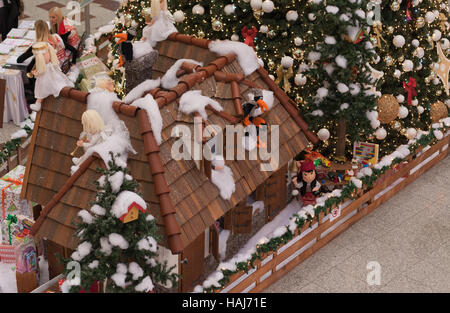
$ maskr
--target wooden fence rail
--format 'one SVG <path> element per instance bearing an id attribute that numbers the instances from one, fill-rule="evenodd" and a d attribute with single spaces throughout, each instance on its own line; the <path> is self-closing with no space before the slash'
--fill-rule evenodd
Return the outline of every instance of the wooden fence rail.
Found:
<path id="1" fill-rule="evenodd" d="M 247 273 L 238 273 L 232 276 L 229 283 L 219 292 L 224 293 L 228 292 L 232 293 L 261 292 L 310 256 L 352 225 L 381 205 L 447 156 L 450 139 L 448 132 L 443 139 L 429 149 L 417 153 L 415 160 L 409 155 L 408 162 L 386 172 L 376 183 L 372 189 L 361 192 L 357 199 L 348 201 L 341 205 L 341 215 L 336 219 L 330 222 L 330 215 L 324 216 L 323 212 L 319 217 L 319 221 L 310 227 L 306 224 L 300 232 L 296 232 L 294 238 L 274 252 L 268 254 L 259 261 L 255 262 L 255 267 Z"/>
<path id="2" fill-rule="evenodd" d="M 2 177 L 7 173 L 13 169 L 18 165 L 25 165 L 27 160 L 29 145 L 31 140 L 31 136 L 27 138 L 23 138 L 20 145 L 16 151 L 7 159 L 7 161 L 0 165 L 0 177 Z M 0 144 L 0 150 L 3 148 L 4 144 Z"/>

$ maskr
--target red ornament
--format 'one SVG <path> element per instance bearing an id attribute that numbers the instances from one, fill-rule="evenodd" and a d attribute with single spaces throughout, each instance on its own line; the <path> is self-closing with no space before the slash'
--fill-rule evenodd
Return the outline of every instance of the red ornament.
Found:
<path id="1" fill-rule="evenodd" d="M 403 87 L 408 94 L 408 98 L 407 101 L 408 105 L 412 105 L 412 98 L 413 96 L 417 96 L 417 92 L 415 89 L 417 85 L 416 80 L 412 77 L 410 77 L 407 83 L 403 82 Z"/>
<path id="2" fill-rule="evenodd" d="M 241 31 L 241 33 L 244 38 L 244 43 L 255 49 L 254 40 L 256 38 L 258 31 L 256 27 L 254 26 L 250 29 L 249 29 L 245 26 L 244 26 Z"/>

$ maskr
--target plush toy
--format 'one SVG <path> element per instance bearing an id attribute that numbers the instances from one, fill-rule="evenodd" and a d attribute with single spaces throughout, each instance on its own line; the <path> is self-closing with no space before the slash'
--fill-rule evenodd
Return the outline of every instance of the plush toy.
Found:
<path id="1" fill-rule="evenodd" d="M 35 88 L 35 98 L 37 99 L 36 103 L 30 105 L 30 108 L 34 111 L 40 111 L 43 99 L 51 95 L 57 98 L 62 88 L 67 86 L 71 87 L 75 86 L 61 70 L 59 67 L 59 61 L 53 47 L 48 42 L 37 42 L 32 46 L 32 50 L 35 57 L 35 64 L 36 68 L 32 70 L 32 74 L 36 77 Z"/>
<path id="2" fill-rule="evenodd" d="M 259 132 L 260 128 L 267 127 L 267 123 L 263 118 L 259 116 L 262 113 L 264 113 L 269 110 L 267 105 L 263 99 L 263 94 L 262 90 L 256 88 L 251 91 L 254 95 L 254 99 L 243 104 L 244 118 L 243 123 L 246 127 L 252 125 L 256 126 L 257 138 L 257 147 L 265 148 L 267 144 L 260 140 L 259 136 Z M 248 132 L 244 135 L 249 136 Z"/>
<path id="3" fill-rule="evenodd" d="M 311 204 L 316 204 L 316 197 L 320 195 L 320 189 L 321 185 L 318 181 L 316 175 L 315 167 L 313 162 L 309 161 L 304 161 L 301 165 L 300 170 L 296 178 L 295 176 L 292 181 L 295 187 L 292 193 L 295 196 L 301 195 L 300 196 L 304 205 Z"/>

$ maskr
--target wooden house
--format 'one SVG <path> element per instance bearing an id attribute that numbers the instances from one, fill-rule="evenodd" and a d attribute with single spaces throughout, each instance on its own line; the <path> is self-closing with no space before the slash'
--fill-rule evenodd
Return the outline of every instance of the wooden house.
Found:
<path id="1" fill-rule="evenodd" d="M 251 209 L 246 204 L 247 197 L 257 190 L 258 198 L 265 201 L 267 222 L 286 206 L 286 165 L 311 142 L 317 142 L 316 136 L 309 131 L 295 104 L 274 82 L 262 67 L 246 77 L 234 55 L 220 56 L 208 50 L 209 40 L 174 33 L 165 41 L 158 44 L 159 58 L 153 69 L 153 78 L 161 77 L 178 59 L 192 59 L 203 62 L 203 68 L 186 62 L 177 74 L 180 78 L 179 84 L 170 90 L 156 89 L 148 91 L 158 103 L 163 120 L 162 143 L 158 146 L 145 111 L 122 103 L 114 103 L 115 112 L 128 128 L 132 145 L 138 154 L 129 154 L 128 165 L 133 177 L 137 179 L 150 211 L 161 227 L 163 237 L 160 256 L 168 260 L 170 265 L 175 265 L 182 276 L 178 291 L 189 291 L 205 277 L 205 257 L 213 255 L 217 258 L 218 237 L 213 224 L 222 217 L 226 228 L 235 233 L 248 232 L 251 224 Z M 55 257 L 56 251 L 67 258 L 77 246 L 77 240 L 73 235 L 78 212 L 88 208 L 96 193 L 94 182 L 101 176 L 95 170 L 101 164 L 101 160 L 93 156 L 82 163 L 78 171 L 71 176 L 72 159 L 70 155 L 82 130 L 81 117 L 86 108 L 88 94 L 74 89 L 64 88 L 58 98 L 50 97 L 44 100 L 41 110 L 37 116 L 30 149 L 24 183 L 22 197 L 40 203 L 44 208 L 31 233 L 40 238 L 47 238 L 50 276 L 54 277 L 62 270 Z M 211 165 L 209 161 L 175 160 L 171 157 L 171 147 L 177 138 L 171 137 L 172 129 L 181 124 L 194 128 L 193 116 L 181 114 L 178 109 L 178 99 L 189 90 L 202 90 L 203 94 L 217 100 L 225 110 L 219 112 L 208 108 L 208 118 L 203 125 L 214 124 L 224 128 L 228 124 L 237 124 L 242 122 L 242 102 L 251 87 L 273 91 L 275 98 L 273 106 L 264 116 L 269 125 L 279 125 L 279 165 L 277 171 L 260 171 L 261 160 L 225 161 L 233 172 L 236 189 L 229 200 L 222 199 L 218 188 L 210 181 Z"/>

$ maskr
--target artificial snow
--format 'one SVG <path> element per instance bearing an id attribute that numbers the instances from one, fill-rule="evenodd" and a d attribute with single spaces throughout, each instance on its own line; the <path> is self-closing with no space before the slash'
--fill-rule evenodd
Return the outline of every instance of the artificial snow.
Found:
<path id="1" fill-rule="evenodd" d="M 148 214 L 146 218 L 146 221 L 153 221 L 155 219 L 153 215 L 149 214 Z"/>
<path id="2" fill-rule="evenodd" d="M 128 271 L 133 275 L 132 279 L 135 280 L 137 280 L 144 275 L 144 271 L 142 269 L 139 265 L 139 264 L 135 262 L 131 262 L 128 267 Z"/>
<path id="3" fill-rule="evenodd" d="M 113 193 L 118 193 L 120 190 L 120 188 L 123 183 L 124 176 L 124 172 L 120 171 L 118 171 L 113 175 L 109 177 L 109 180 L 111 187 Z"/>
<path id="4" fill-rule="evenodd" d="M 341 93 L 345 93 L 349 91 L 349 87 L 346 84 L 342 83 L 338 83 L 337 86 L 338 91 Z"/>
<path id="5" fill-rule="evenodd" d="M 78 214 L 78 216 L 82 218 L 83 223 L 90 224 L 92 223 L 94 219 L 92 215 L 86 210 L 81 210 Z"/>
<path id="6" fill-rule="evenodd" d="M 71 258 L 76 261 L 80 261 L 92 251 L 92 244 L 86 241 L 80 244 L 79 244 L 75 252 L 72 253 Z"/>
<path id="7" fill-rule="evenodd" d="M 229 54 L 235 54 L 241 68 L 246 76 L 251 74 L 260 67 L 257 56 L 253 48 L 249 46 L 244 43 L 227 40 L 223 41 L 217 40 L 209 43 L 209 50 L 216 53 L 221 56 Z"/>
<path id="8" fill-rule="evenodd" d="M 90 211 L 95 214 L 100 216 L 104 216 L 106 213 L 106 209 L 98 205 L 94 205 L 92 206 Z"/>
<path id="9" fill-rule="evenodd" d="M 99 261 L 97 260 L 92 261 L 88 266 L 90 269 L 96 269 L 98 267 L 99 263 Z"/>
<path id="10" fill-rule="evenodd" d="M 342 68 L 346 68 L 347 66 L 347 60 L 344 56 L 340 55 L 338 55 L 335 59 L 337 65 Z"/>
<path id="11" fill-rule="evenodd" d="M 161 80 L 161 84 L 163 88 L 168 89 L 169 89 L 173 88 L 177 86 L 179 82 L 179 79 L 176 74 L 180 69 L 182 65 L 184 62 L 188 63 L 192 63 L 203 67 L 203 63 L 192 59 L 178 59 L 164 75 Z"/>
<path id="12" fill-rule="evenodd" d="M 13 264 L 4 263 L 0 262 L 0 293 L 17 293 L 17 287 L 16 278 L 15 265 Z"/>
<path id="13" fill-rule="evenodd" d="M 128 249 L 129 245 L 129 244 L 123 236 L 117 233 L 111 233 L 108 238 L 112 246 L 117 246 L 122 249 Z"/>
<path id="14" fill-rule="evenodd" d="M 136 286 L 135 289 L 136 291 L 141 292 L 149 292 L 154 289 L 154 286 L 150 277 L 148 276 L 146 276 L 141 282 L 141 283 Z"/>
<path id="15" fill-rule="evenodd" d="M 329 5 L 327 6 L 326 7 L 326 11 L 329 13 L 333 14 L 337 14 L 339 12 L 339 8 L 335 6 Z"/>
<path id="16" fill-rule="evenodd" d="M 111 276 L 111 278 L 117 286 L 124 288 L 126 287 L 126 282 L 125 284 L 127 268 L 125 264 L 119 263 L 118 265 L 117 263 L 117 268 L 116 273 Z"/>
<path id="17" fill-rule="evenodd" d="M 133 192 L 129 191 L 122 191 L 117 197 L 113 204 L 111 208 L 111 214 L 117 218 L 120 219 L 123 215 L 128 213 L 128 209 L 133 202 L 135 202 L 145 210 L 147 207 L 145 200 L 137 194 Z"/>
<path id="18" fill-rule="evenodd" d="M 227 241 L 230 235 L 230 231 L 228 230 L 223 229 L 219 234 L 219 256 L 220 260 L 221 260 L 225 259 L 227 246 Z"/>
<path id="19" fill-rule="evenodd" d="M 154 99 L 152 95 L 149 94 L 142 98 L 134 101 L 131 105 L 145 110 L 147 114 L 156 142 L 160 145 L 162 141 L 162 134 L 161 136 L 162 131 L 163 123 L 161 114 L 157 103 Z"/>
<path id="20" fill-rule="evenodd" d="M 144 81 L 131 90 L 125 97 L 123 100 L 124 103 L 129 104 L 143 96 L 145 92 L 147 92 L 160 86 L 161 82 L 160 78 L 154 80 L 150 79 Z"/>
<path id="21" fill-rule="evenodd" d="M 100 251 L 106 255 L 107 256 L 109 256 L 111 254 L 113 246 L 112 246 L 107 237 L 104 237 L 100 238 L 100 243 L 101 247 Z"/>
<path id="22" fill-rule="evenodd" d="M 331 45 L 337 44 L 336 43 L 336 39 L 332 36 L 326 36 L 325 39 L 325 43 Z"/>
<path id="23" fill-rule="evenodd" d="M 16 138 L 21 138 L 28 137 L 28 136 L 27 132 L 23 129 L 19 130 L 15 132 L 11 135 L 11 140 L 18 139 Z"/>
<path id="24" fill-rule="evenodd" d="M 220 195 L 223 199 L 228 200 L 230 199 L 235 190 L 235 182 L 234 182 L 232 170 L 227 166 L 226 165 L 223 169 L 219 170 L 214 170 L 213 168 L 211 175 L 211 181 L 219 188 L 220 194 Z"/>
<path id="25" fill-rule="evenodd" d="M 82 157 L 74 159 L 76 165 L 71 168 L 71 174 L 76 172 L 84 161 L 93 154 L 96 153 L 101 157 L 107 167 L 109 168 L 109 162 L 113 161 L 109 152 L 113 153 L 117 165 L 124 168 L 127 166 L 128 152 L 136 153 L 131 144 L 129 132 L 125 125 L 125 123 L 118 118 L 113 108 L 113 103 L 116 101 L 120 101 L 115 93 L 105 91 L 99 92 L 91 93 L 88 97 L 88 104 L 87 109 L 92 109 L 97 111 L 102 118 L 105 124 L 105 128 L 110 129 L 112 133 L 102 142 L 88 148 Z"/>
<path id="26" fill-rule="evenodd" d="M 180 99 L 179 111 L 183 112 L 183 113 L 188 115 L 195 112 L 199 113 L 203 119 L 203 120 L 207 120 L 206 106 L 209 105 L 214 109 L 218 111 L 222 111 L 223 109 L 220 104 L 216 101 L 206 96 L 201 95 L 201 90 L 192 90 L 184 93 Z"/>
<path id="27" fill-rule="evenodd" d="M 157 244 L 156 240 L 152 237 L 151 236 L 147 236 L 139 241 L 138 244 L 138 249 L 141 250 L 145 250 L 155 252 L 157 251 Z"/>
<path id="28" fill-rule="evenodd" d="M 308 54 L 308 57 L 307 57 L 309 61 L 314 62 L 318 61 L 321 57 L 321 53 L 320 52 L 312 51 Z"/>

